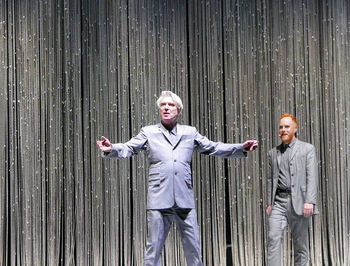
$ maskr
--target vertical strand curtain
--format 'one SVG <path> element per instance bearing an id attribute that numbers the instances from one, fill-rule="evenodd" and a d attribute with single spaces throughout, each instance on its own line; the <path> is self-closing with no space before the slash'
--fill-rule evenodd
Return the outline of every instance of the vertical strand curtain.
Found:
<path id="1" fill-rule="evenodd" d="M 172 90 L 183 99 L 184 105 L 180 123 L 190 124 L 212 140 L 237 143 L 247 139 L 258 139 L 260 146 L 249 158 L 227 160 L 195 154 L 192 163 L 193 177 L 204 265 L 266 265 L 267 228 L 265 215 L 267 151 L 280 143 L 277 131 L 279 117 L 282 112 L 291 112 L 298 120 L 298 138 L 315 144 L 319 163 L 319 184 L 318 203 L 321 214 L 310 219 L 310 258 L 312 265 L 349 265 L 350 239 L 349 188 L 350 148 L 349 118 L 350 106 L 350 2 L 346 0 L 221 0 L 163 0 L 72 0 L 0 0 L 0 265 L 143 265 L 146 229 L 147 157 L 143 154 L 124 160 L 106 160 L 101 158 L 95 143 L 103 134 L 114 142 L 124 142 L 139 132 L 140 127 L 159 122 L 155 101 L 161 90 Z M 164 265 L 186 265 L 180 239 L 174 226 L 167 239 L 162 259 Z M 282 249 L 284 265 L 293 265 L 293 247 L 288 229 Z"/>

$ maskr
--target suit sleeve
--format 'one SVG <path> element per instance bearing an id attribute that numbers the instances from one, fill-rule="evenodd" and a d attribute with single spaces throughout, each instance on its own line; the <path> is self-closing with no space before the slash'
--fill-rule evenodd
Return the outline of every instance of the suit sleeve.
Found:
<path id="1" fill-rule="evenodd" d="M 305 202 L 308 203 L 316 204 L 317 198 L 318 175 L 318 171 L 317 158 L 315 148 L 313 145 L 312 148 L 308 153 L 307 155 L 306 170 L 306 182 L 307 188 L 306 193 Z"/>
<path id="2" fill-rule="evenodd" d="M 272 192 L 273 180 L 272 163 L 272 156 L 270 151 L 268 154 L 268 159 L 267 176 L 267 205 L 272 205 Z"/>
<path id="3" fill-rule="evenodd" d="M 146 149 L 147 139 L 147 137 L 143 129 L 141 129 L 138 135 L 129 140 L 128 142 L 124 143 L 120 143 L 112 144 L 112 151 L 108 153 L 102 153 L 102 157 L 105 158 L 127 158 L 132 156 L 136 154 L 140 151 Z"/>
<path id="4" fill-rule="evenodd" d="M 211 141 L 207 138 L 199 134 L 197 130 L 195 130 L 194 140 L 195 142 L 195 146 L 196 148 L 200 153 L 212 156 L 217 156 L 225 158 L 242 158 L 247 157 L 247 153 L 242 151 L 242 144 L 232 144 L 219 142 L 215 142 Z"/>

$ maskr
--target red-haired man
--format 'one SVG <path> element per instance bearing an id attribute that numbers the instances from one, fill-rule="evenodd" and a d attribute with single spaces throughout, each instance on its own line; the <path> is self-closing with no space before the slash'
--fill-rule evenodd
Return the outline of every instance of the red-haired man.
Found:
<path id="1" fill-rule="evenodd" d="M 269 228 L 268 237 L 268 266 L 274 266 L 281 265 L 281 244 L 285 227 L 289 224 L 292 236 L 294 248 L 294 265 L 308 265 L 308 225 L 310 216 L 318 213 L 316 206 L 317 188 L 318 177 L 317 170 L 317 162 L 315 148 L 313 145 L 301 141 L 296 138 L 297 126 L 297 121 L 293 115 L 286 113 L 281 115 L 279 123 L 279 135 L 282 141 L 280 145 L 270 150 L 268 154 L 269 162 L 269 169 L 267 177 L 267 189 L 268 205 L 265 212 L 268 216 L 268 224 Z"/>

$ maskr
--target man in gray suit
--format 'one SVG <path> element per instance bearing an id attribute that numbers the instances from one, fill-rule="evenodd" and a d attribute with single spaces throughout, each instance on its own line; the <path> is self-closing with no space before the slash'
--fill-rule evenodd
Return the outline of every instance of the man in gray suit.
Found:
<path id="1" fill-rule="evenodd" d="M 219 142 L 214 142 L 199 134 L 195 127 L 177 124 L 177 118 L 183 107 L 181 99 L 175 94 L 169 91 L 163 91 L 157 102 L 161 123 L 154 125 L 143 127 L 137 136 L 124 143 L 111 144 L 109 140 L 102 136 L 102 140 L 97 142 L 98 148 L 103 152 L 102 156 L 106 158 L 125 158 L 133 156 L 142 150 L 146 151 L 149 163 L 149 171 L 147 205 L 147 214 L 148 230 L 144 265 L 150 266 L 161 265 L 161 252 L 172 222 L 176 223 L 182 242 L 186 260 L 188 266 L 202 265 L 199 237 L 190 166 L 192 154 L 195 149 L 204 154 L 229 158 L 237 158 L 246 157 L 246 152 L 254 150 L 258 144 L 256 140 L 250 140 L 240 144 L 227 144 Z"/>
<path id="2" fill-rule="evenodd" d="M 311 144 L 300 141 L 295 136 L 297 129 L 297 121 L 293 115 L 284 112 L 279 122 L 279 135 L 282 141 L 280 145 L 270 150 L 268 154 L 269 162 L 269 169 L 267 179 L 267 193 L 268 207 L 265 209 L 268 216 L 268 266 L 274 266 L 281 265 L 281 243 L 284 231 L 288 222 L 290 227 L 294 246 L 294 265 L 308 265 L 308 225 L 310 216 L 318 213 L 316 205 L 318 176 L 317 172 L 318 168 L 315 147 Z"/>

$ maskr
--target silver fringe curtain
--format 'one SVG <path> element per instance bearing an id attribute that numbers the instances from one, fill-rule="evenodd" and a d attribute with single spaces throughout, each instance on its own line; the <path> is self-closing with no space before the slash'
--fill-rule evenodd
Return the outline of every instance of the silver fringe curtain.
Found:
<path id="1" fill-rule="evenodd" d="M 266 265 L 266 177 L 267 151 L 279 143 L 277 129 L 280 112 L 294 113 L 299 121 L 298 137 L 316 145 L 319 162 L 319 214 L 310 221 L 310 258 L 312 265 L 349 265 L 350 239 L 349 212 L 350 190 L 349 176 L 350 148 L 349 118 L 350 110 L 350 2 L 346 0 L 236 0 L 232 1 L 166 0 L 94 0 L 0 0 L 0 148 L 0 265 L 142 265 L 146 232 L 146 214 L 147 162 L 144 153 L 130 160 L 103 160 L 94 143 L 102 134 L 115 142 L 124 142 L 137 133 L 141 126 L 158 122 L 155 100 L 161 90 L 172 90 L 183 99 L 185 108 L 180 122 L 196 126 L 201 133 L 214 140 L 237 142 L 252 138 L 259 139 L 260 148 L 244 160 L 224 160 L 195 154 L 192 166 L 204 265 Z M 185 265 L 181 243 L 174 227 L 167 240 L 163 256 L 163 265 Z M 293 265 L 291 239 L 287 230 L 283 247 L 283 265 Z"/>

